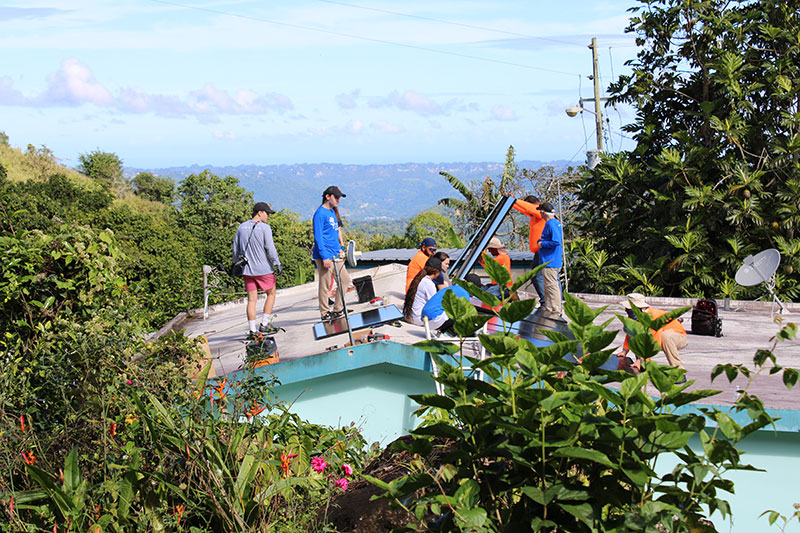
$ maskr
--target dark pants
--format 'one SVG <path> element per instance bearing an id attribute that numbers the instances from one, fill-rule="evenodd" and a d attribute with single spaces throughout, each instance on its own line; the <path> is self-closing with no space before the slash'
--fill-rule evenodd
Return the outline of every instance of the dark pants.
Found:
<path id="1" fill-rule="evenodd" d="M 545 306 L 545 298 L 544 279 L 543 268 L 532 280 L 533 285 L 539 298 L 539 302 L 541 306 Z M 532 269 L 540 265 L 540 256 L 539 252 L 535 252 L 532 264 Z"/>

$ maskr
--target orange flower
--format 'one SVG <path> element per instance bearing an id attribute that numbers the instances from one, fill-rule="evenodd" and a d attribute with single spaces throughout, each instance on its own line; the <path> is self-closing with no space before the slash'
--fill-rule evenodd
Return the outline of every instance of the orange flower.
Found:
<path id="1" fill-rule="evenodd" d="M 22 433 L 26 433 L 25 417 L 21 414 L 19 418 L 20 420 L 20 428 Z"/>
<path id="2" fill-rule="evenodd" d="M 287 477 L 289 476 L 290 464 L 291 459 L 295 458 L 299 454 L 285 454 L 281 453 L 281 467 L 284 473 L 284 476 Z"/>
<path id="3" fill-rule="evenodd" d="M 248 420 L 259 414 L 265 410 L 266 406 L 255 404 L 253 404 L 249 410 L 245 412 L 245 414 Z"/>
<path id="4" fill-rule="evenodd" d="M 220 400 L 224 399 L 228 395 L 225 391 L 228 383 L 226 378 L 221 381 L 222 382 L 218 382 L 214 389 L 216 391 L 220 398 Z"/>
<path id="5" fill-rule="evenodd" d="M 28 465 L 32 465 L 35 463 L 36 457 L 31 451 L 23 451 L 22 454 L 24 460 Z"/>
<path id="6" fill-rule="evenodd" d="M 115 436 L 117 428 L 117 423 L 115 422 L 110 423 L 109 436 L 113 438 Z"/>
<path id="7" fill-rule="evenodd" d="M 177 524 L 180 525 L 180 522 L 185 511 L 185 505 L 173 505 L 173 514 L 177 516 Z"/>

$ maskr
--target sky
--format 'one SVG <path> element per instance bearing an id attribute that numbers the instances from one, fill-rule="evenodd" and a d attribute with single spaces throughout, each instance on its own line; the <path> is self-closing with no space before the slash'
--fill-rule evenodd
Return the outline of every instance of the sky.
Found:
<path id="1" fill-rule="evenodd" d="M 515 147 L 517 160 L 584 162 L 586 149 L 595 148 L 594 115 L 585 112 L 571 119 L 563 110 L 593 96 L 591 38 L 597 37 L 602 88 L 627 70 L 624 62 L 636 56 L 634 36 L 624 32 L 634 0 L 574 0 L 568 3 L 533 0 L 410 0 L 402 3 L 383 0 L 177 0 L 0 0 L 0 130 L 8 134 L 12 146 L 45 145 L 67 166 L 76 167 L 78 155 L 98 150 L 117 153 L 127 167 L 150 168 L 191 165 L 330 163 L 369 164 L 416 162 L 503 161 L 509 144 Z M 607 151 L 633 146 L 620 132 L 620 126 L 633 120 L 631 108 L 608 109 Z"/>

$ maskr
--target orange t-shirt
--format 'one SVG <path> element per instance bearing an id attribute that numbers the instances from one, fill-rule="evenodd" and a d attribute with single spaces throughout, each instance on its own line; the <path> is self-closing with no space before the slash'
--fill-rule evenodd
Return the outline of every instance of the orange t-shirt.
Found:
<path id="1" fill-rule="evenodd" d="M 538 209 L 539 204 L 530 203 L 518 199 L 513 203 L 513 208 L 522 213 L 530 217 L 529 234 L 529 247 L 531 252 L 535 253 L 539 251 L 539 247 L 538 242 L 541 237 L 546 221 L 542 218 L 541 213 Z"/>
<path id="2" fill-rule="evenodd" d="M 426 263 L 429 258 L 422 250 L 418 250 L 408 265 L 406 283 L 405 290 L 407 291 L 416 275 L 424 268 Z"/>
<path id="3" fill-rule="evenodd" d="M 674 319 L 661 328 L 655 331 L 651 329 L 651 334 L 659 345 L 661 345 L 662 335 L 665 330 L 673 330 L 681 334 L 686 335 L 685 329 L 679 321 Z M 666 313 L 666 311 L 651 307 L 648 310 L 648 314 L 654 319 L 658 318 Z M 628 336 L 626 335 L 623 348 L 627 350 L 628 348 Z"/>
<path id="4" fill-rule="evenodd" d="M 509 255 L 505 253 L 501 253 L 496 256 L 492 256 L 496 261 L 506 268 L 510 275 L 511 273 L 511 260 Z M 483 257 L 481 257 L 480 264 L 484 267 L 484 262 Z M 507 287 L 511 287 L 513 284 L 513 280 L 507 284 Z M 491 284 L 496 284 L 493 280 Z"/>

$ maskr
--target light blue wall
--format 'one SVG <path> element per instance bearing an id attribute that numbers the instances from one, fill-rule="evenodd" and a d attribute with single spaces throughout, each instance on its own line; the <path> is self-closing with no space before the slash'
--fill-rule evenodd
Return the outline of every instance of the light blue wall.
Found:
<path id="1" fill-rule="evenodd" d="M 385 363 L 277 387 L 272 392 L 276 400 L 294 403 L 292 411 L 304 419 L 314 423 L 339 427 L 354 424 L 359 427 L 367 443 L 379 442 L 381 446 L 386 446 L 400 436 L 407 434 L 419 423 L 412 413 L 419 407 L 407 395 L 435 392 L 434 381 L 429 373 Z"/>
<path id="2" fill-rule="evenodd" d="M 720 493 L 719 497 L 729 501 L 734 517 L 723 520 L 719 513 L 715 513 L 711 518 L 717 530 L 721 532 L 745 533 L 770 532 L 781 533 L 777 523 L 770 529 L 767 517 L 758 518 L 760 514 L 767 510 L 775 510 L 786 516 L 793 513 L 793 503 L 800 503 L 800 433 L 760 431 L 747 437 L 738 448 L 746 452 L 742 462 L 767 471 L 765 472 L 739 471 L 730 471 L 725 477 L 733 481 L 735 494 Z M 677 462 L 675 456 L 666 456 L 659 459 L 657 471 L 662 474 L 672 470 Z M 800 533 L 800 527 L 796 522 L 785 529 L 786 533 Z M 691 447 L 701 453 L 702 449 L 698 438 L 690 441 Z"/>

